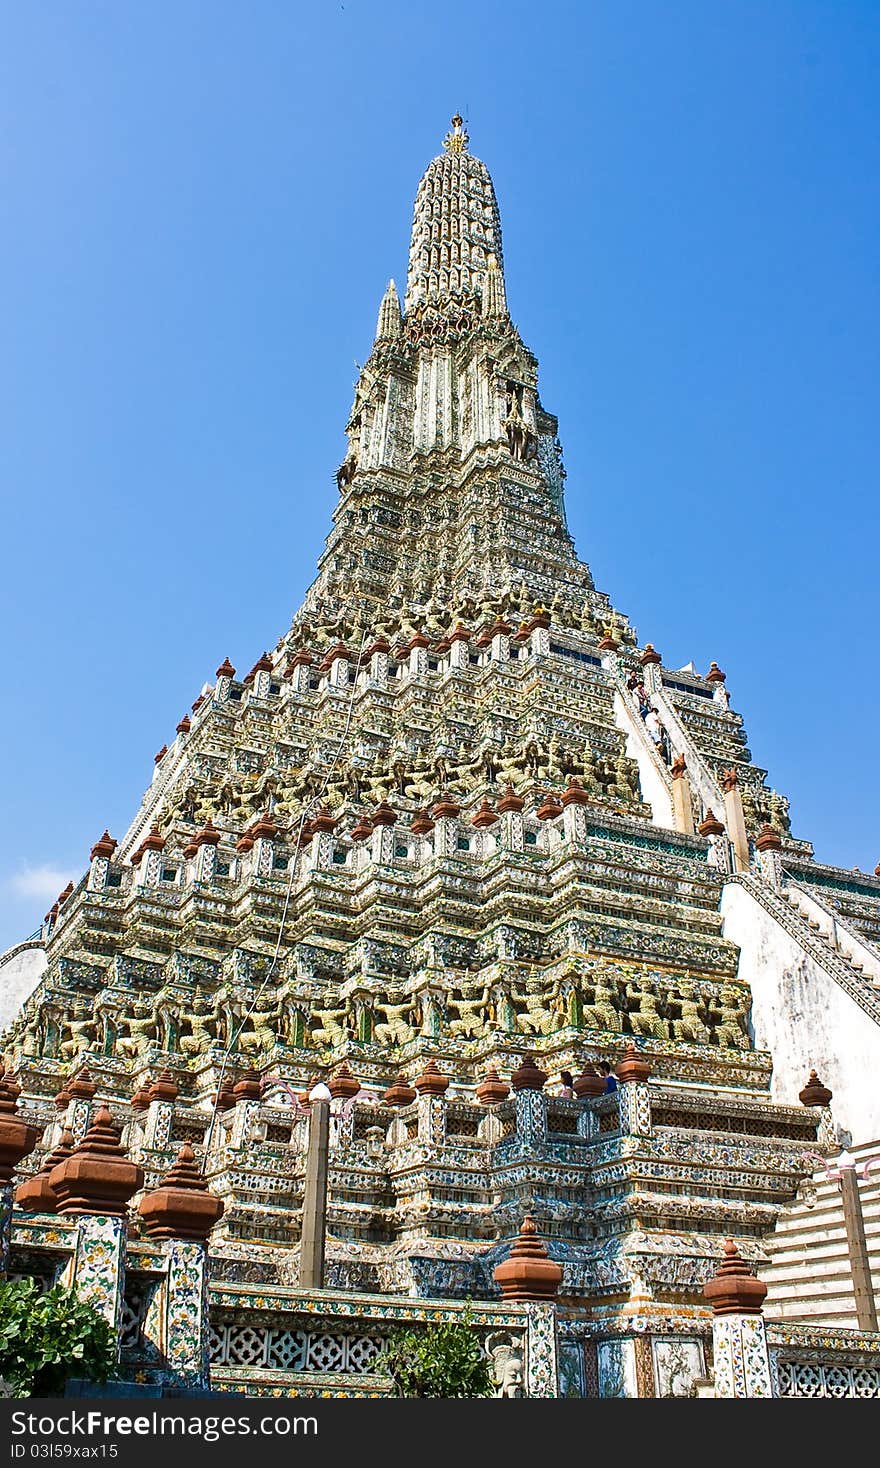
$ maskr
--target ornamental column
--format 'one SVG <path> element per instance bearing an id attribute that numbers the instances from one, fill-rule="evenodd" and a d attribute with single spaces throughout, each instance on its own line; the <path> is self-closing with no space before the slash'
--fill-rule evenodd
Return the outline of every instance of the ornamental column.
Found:
<path id="1" fill-rule="evenodd" d="M 379 866 L 386 866 L 392 864 L 394 852 L 394 833 L 393 828 L 397 821 L 397 812 L 383 799 L 373 812 L 371 820 L 373 830 L 370 839 L 370 848 L 373 861 Z"/>
<path id="2" fill-rule="evenodd" d="M 653 1130 L 649 1088 L 647 1084 L 650 1074 L 650 1066 L 637 1052 L 634 1043 L 630 1041 L 622 1059 L 618 1064 L 615 1071 L 618 1081 L 619 1126 L 622 1134 L 632 1136 L 652 1136 Z"/>
<path id="3" fill-rule="evenodd" d="M 554 1302 L 563 1279 L 563 1268 L 551 1259 L 532 1218 L 527 1215 L 523 1220 L 518 1236 L 511 1248 L 508 1258 L 494 1268 L 493 1274 L 505 1301 L 527 1302 L 527 1330 L 526 1395 L 531 1398 L 554 1398 L 558 1396 L 558 1350 Z"/>
<path id="4" fill-rule="evenodd" d="M 703 1294 L 713 1308 L 713 1326 L 714 1385 L 716 1398 L 769 1398 L 773 1396 L 766 1332 L 762 1309 L 768 1288 L 751 1272 L 731 1238 L 724 1243 L 724 1258 L 713 1278 L 704 1285 Z"/>
<path id="5" fill-rule="evenodd" d="M 741 792 L 739 786 L 736 768 L 730 768 L 722 774 L 721 781 L 724 794 L 726 823 L 728 835 L 733 848 L 734 864 L 736 872 L 748 872 L 750 865 L 750 855 L 745 823 Z"/>
<path id="6" fill-rule="evenodd" d="M 106 887 L 110 863 L 117 846 L 117 841 L 109 835 L 109 831 L 105 828 L 103 835 L 90 850 L 90 866 L 87 884 L 89 891 L 103 891 Z"/>
<path id="7" fill-rule="evenodd" d="M 430 1060 L 423 1072 L 412 1082 L 418 1095 L 418 1140 L 428 1147 L 442 1147 L 446 1141 L 446 1119 L 447 1105 L 444 1094 L 450 1085 L 450 1078 L 441 1073 L 435 1061 Z"/>
<path id="8" fill-rule="evenodd" d="M 566 840 L 582 844 L 585 840 L 587 827 L 585 807 L 590 804 L 590 798 L 580 781 L 572 775 L 562 796 L 564 836 Z"/>
<path id="9" fill-rule="evenodd" d="M 58 1200 L 56 1212 L 77 1217 L 76 1249 L 62 1276 L 62 1283 L 72 1286 L 105 1317 L 118 1338 L 124 1289 L 127 1203 L 144 1185 L 144 1170 L 129 1160 L 119 1143 L 120 1134 L 107 1107 L 102 1104 L 82 1142 L 49 1174 L 48 1181 Z"/>
<path id="10" fill-rule="evenodd" d="M 780 837 L 774 829 L 766 824 L 761 827 L 755 841 L 761 875 L 768 884 L 779 891 L 783 885 L 781 852 L 782 842 Z"/>
<path id="11" fill-rule="evenodd" d="M 649 641 L 645 646 L 645 650 L 639 657 L 643 672 L 643 680 L 647 693 L 662 692 L 662 676 L 661 672 L 662 662 L 661 656 Z"/>
<path id="12" fill-rule="evenodd" d="M 695 831 L 692 799 L 690 787 L 686 774 L 686 762 L 684 754 L 679 754 L 670 769 L 672 784 L 672 804 L 674 829 L 688 835 L 693 835 Z"/>
<path id="13" fill-rule="evenodd" d="M 179 1389 L 204 1390 L 209 1386 L 208 1235 L 223 1213 L 225 1204 L 210 1191 L 198 1168 L 192 1148 L 187 1142 L 180 1150 L 174 1164 L 156 1189 L 144 1194 L 138 1209 L 147 1236 L 160 1242 L 168 1264 L 163 1286 L 150 1309 L 145 1324 L 145 1335 L 152 1340 L 166 1364 L 162 1380 Z"/>
<path id="14" fill-rule="evenodd" d="M 514 792 L 512 784 L 508 783 L 503 795 L 496 806 L 501 817 L 500 844 L 504 850 L 520 852 L 524 851 L 524 831 L 523 812 L 525 801 Z"/>

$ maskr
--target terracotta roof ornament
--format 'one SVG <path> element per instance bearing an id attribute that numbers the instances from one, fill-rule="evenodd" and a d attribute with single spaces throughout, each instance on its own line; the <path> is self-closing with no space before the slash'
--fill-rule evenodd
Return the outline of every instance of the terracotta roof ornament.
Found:
<path id="1" fill-rule="evenodd" d="M 735 768 L 731 767 L 721 773 L 720 780 L 724 793 L 730 793 L 738 787 L 738 775 Z"/>
<path id="2" fill-rule="evenodd" d="M 179 1095 L 179 1089 L 170 1070 L 166 1067 L 151 1084 L 149 1088 L 150 1102 L 158 1101 L 173 1103 Z"/>
<path id="3" fill-rule="evenodd" d="M 782 840 L 778 833 L 768 824 L 764 824 L 759 831 L 755 840 L 756 849 L 760 852 L 771 850 L 778 851 L 782 849 Z"/>
<path id="4" fill-rule="evenodd" d="M 443 1095 L 450 1085 L 450 1078 L 442 1073 L 434 1060 L 430 1060 L 425 1067 L 424 1071 L 414 1080 L 413 1084 L 420 1095 L 426 1095 L 435 1097 Z"/>
<path id="5" fill-rule="evenodd" d="M 561 803 L 564 808 L 570 805 L 587 805 L 591 803 L 590 798 L 579 779 L 571 774 L 566 790 L 562 793 Z"/>
<path id="6" fill-rule="evenodd" d="M 404 1074 L 399 1074 L 384 1093 L 383 1099 L 387 1104 L 397 1107 L 407 1106 L 416 1100 L 417 1092 L 408 1082 Z"/>
<path id="7" fill-rule="evenodd" d="M 425 836 L 435 829 L 435 824 L 426 809 L 422 809 L 417 812 L 412 821 L 410 829 L 414 835 L 421 836 Z"/>
<path id="8" fill-rule="evenodd" d="M 648 665 L 658 665 L 662 663 L 661 656 L 654 647 L 651 642 L 645 644 L 645 648 L 640 656 L 639 660 L 643 666 Z"/>
<path id="9" fill-rule="evenodd" d="M 471 819 L 471 824 L 478 829 L 487 829 L 496 823 L 499 818 L 497 814 L 492 808 L 487 798 L 484 798 L 480 807 Z"/>
<path id="10" fill-rule="evenodd" d="M 58 1198 L 49 1183 L 49 1175 L 56 1166 L 65 1161 L 72 1154 L 75 1144 L 73 1134 L 69 1129 L 65 1128 L 56 1147 L 48 1153 L 39 1171 L 19 1185 L 15 1192 L 14 1199 L 16 1205 L 25 1211 L 40 1213 L 55 1213 Z"/>
<path id="11" fill-rule="evenodd" d="M 650 1075 L 650 1066 L 641 1056 L 635 1046 L 634 1042 L 630 1041 L 621 1060 L 617 1065 L 614 1071 L 620 1083 L 634 1082 L 646 1082 Z"/>
<path id="12" fill-rule="evenodd" d="M 457 802 L 450 798 L 441 796 L 431 807 L 431 814 L 435 820 L 444 819 L 457 819 L 461 813 L 461 807 Z"/>
<path id="13" fill-rule="evenodd" d="M 109 1109 L 102 1102 L 89 1129 L 81 1142 L 66 1159 L 56 1166 L 49 1175 L 49 1183 L 58 1198 L 56 1211 L 61 1214 L 99 1213 L 114 1216 L 124 1216 L 129 1199 L 143 1187 L 144 1177 L 143 1169 L 128 1159 L 119 1142 L 120 1130 L 115 1126 Z"/>
<path id="14" fill-rule="evenodd" d="M 828 1106 L 832 1098 L 833 1094 L 830 1089 L 823 1085 L 815 1070 L 813 1069 L 804 1088 L 799 1093 L 799 1100 L 805 1106 Z"/>
<path id="15" fill-rule="evenodd" d="M 726 680 L 726 674 L 721 670 L 716 662 L 712 661 L 704 680 L 711 683 L 724 683 Z"/>
<path id="16" fill-rule="evenodd" d="M 684 777 L 686 769 L 686 759 L 684 755 L 680 753 L 676 758 L 670 769 L 670 774 L 672 779 L 680 779 Z"/>
<path id="17" fill-rule="evenodd" d="M 87 1067 L 83 1066 L 66 1084 L 66 1088 L 71 1098 L 90 1100 L 95 1096 L 96 1086 Z"/>
<path id="18" fill-rule="evenodd" d="M 603 635 L 598 644 L 599 650 L 617 650 L 619 644 L 613 636 L 611 627 L 605 627 L 603 630 Z"/>
<path id="19" fill-rule="evenodd" d="M 392 826 L 397 823 L 398 816 L 396 811 L 383 799 L 373 812 L 371 817 L 373 826 Z"/>
<path id="20" fill-rule="evenodd" d="M 491 1065 L 487 1070 L 485 1077 L 477 1086 L 475 1093 L 480 1104 L 487 1107 L 497 1104 L 506 1100 L 510 1093 L 510 1086 L 500 1078 L 495 1067 Z"/>
<path id="21" fill-rule="evenodd" d="M 40 1135 L 40 1129 L 26 1122 L 18 1114 L 18 1099 L 21 1090 L 12 1071 L 6 1070 L 0 1079 L 0 1185 L 8 1185 L 17 1166 L 35 1147 Z"/>
<path id="22" fill-rule="evenodd" d="M 588 1069 L 586 1064 L 580 1075 L 573 1080 L 573 1088 L 576 1097 L 580 1099 L 589 1098 L 604 1094 L 606 1090 L 605 1078 L 592 1069 Z"/>
<path id="23" fill-rule="evenodd" d="M 504 1299 L 512 1301 L 544 1301 L 554 1299 L 562 1282 L 563 1272 L 561 1265 L 551 1259 L 532 1218 L 528 1215 L 523 1219 L 518 1236 L 512 1245 L 509 1257 L 493 1269 L 494 1279 L 499 1286 Z"/>
<path id="24" fill-rule="evenodd" d="M 511 1084 L 514 1091 L 527 1090 L 543 1090 L 547 1080 L 547 1074 L 536 1065 L 534 1054 L 527 1052 L 522 1056 L 521 1065 L 511 1074 Z"/>
<path id="25" fill-rule="evenodd" d="M 724 1244 L 724 1257 L 715 1274 L 703 1287 L 703 1295 L 710 1302 L 714 1315 L 737 1314 L 760 1314 L 768 1288 L 752 1272 L 740 1254 L 733 1240 L 728 1238 Z"/>
<path id="26" fill-rule="evenodd" d="M 156 1239 L 176 1239 L 205 1242 L 212 1229 L 224 1212 L 224 1202 L 211 1192 L 197 1165 L 194 1153 L 188 1142 L 183 1144 L 174 1163 L 157 1188 L 144 1194 L 137 1209 L 147 1235 Z"/>
<path id="27" fill-rule="evenodd" d="M 256 1069 L 248 1068 L 232 1086 L 232 1092 L 236 1104 L 240 1101 L 260 1101 L 262 1094 L 262 1089 L 260 1073 Z"/>
<path id="28" fill-rule="evenodd" d="M 351 838 L 354 842 L 359 843 L 365 841 L 372 835 L 373 829 L 373 823 L 366 815 L 362 815 L 351 831 Z"/>
<path id="29" fill-rule="evenodd" d="M 185 734 L 189 732 L 191 728 L 191 721 L 188 715 L 185 714 L 176 727 L 176 732 L 179 734 Z"/>
<path id="30" fill-rule="evenodd" d="M 715 815 L 711 808 L 707 808 L 706 815 L 703 821 L 699 823 L 698 828 L 699 834 L 705 837 L 723 835 L 725 828 L 723 824 Z"/>
<path id="31" fill-rule="evenodd" d="M 554 819 L 560 815 L 562 811 L 562 806 L 556 795 L 551 792 L 547 792 L 542 797 L 541 802 L 535 813 L 537 818 L 542 821 Z"/>
<path id="32" fill-rule="evenodd" d="M 236 674 L 236 670 L 227 656 L 221 665 L 216 669 L 216 677 L 225 677 L 233 680 Z"/>
<path id="33" fill-rule="evenodd" d="M 328 1085 L 332 1099 L 340 1098 L 347 1099 L 357 1095 L 361 1088 L 360 1082 L 352 1073 L 347 1063 L 343 1061 L 329 1080 Z"/>
<path id="34" fill-rule="evenodd" d="M 508 782 L 503 795 L 497 804 L 498 811 L 503 814 L 508 813 L 520 813 L 524 809 L 525 801 L 520 796 L 516 794 L 511 783 Z"/>
<path id="35" fill-rule="evenodd" d="M 112 858 L 113 854 L 116 849 L 118 844 L 116 840 L 110 836 L 109 831 L 105 828 L 103 835 L 93 846 L 90 853 L 90 860 L 94 860 L 98 857 Z"/>

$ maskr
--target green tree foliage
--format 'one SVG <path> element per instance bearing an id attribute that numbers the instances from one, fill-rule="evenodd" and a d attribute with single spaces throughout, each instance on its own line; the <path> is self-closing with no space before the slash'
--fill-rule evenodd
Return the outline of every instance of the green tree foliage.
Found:
<path id="1" fill-rule="evenodd" d="M 489 1364 L 466 1311 L 459 1322 L 443 1322 L 420 1329 L 399 1329 L 390 1336 L 388 1344 L 377 1362 L 378 1369 L 386 1371 L 394 1381 L 398 1396 L 406 1398 L 471 1398 L 492 1396 L 493 1387 Z"/>
<path id="2" fill-rule="evenodd" d="M 67 1379 L 76 1375 L 100 1383 L 115 1370 L 116 1342 L 112 1328 L 99 1313 L 72 1290 L 57 1285 L 43 1294 L 33 1278 L 0 1282 L 0 1377 L 19 1396 L 62 1396 Z"/>

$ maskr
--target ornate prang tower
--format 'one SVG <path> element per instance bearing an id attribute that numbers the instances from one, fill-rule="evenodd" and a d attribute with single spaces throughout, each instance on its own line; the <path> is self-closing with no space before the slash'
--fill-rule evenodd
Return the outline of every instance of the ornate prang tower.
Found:
<path id="1" fill-rule="evenodd" d="M 564 1327 L 573 1343 L 598 1321 L 643 1383 L 650 1366 L 634 1345 L 633 1320 L 700 1343 L 710 1326 L 703 1290 L 728 1233 L 760 1265 L 781 1206 L 793 1199 L 818 1145 L 833 1146 L 827 1086 L 798 1093 L 812 1065 L 835 1093 L 835 1118 L 862 1140 L 879 1135 L 880 880 L 815 862 L 810 844 L 791 835 L 787 804 L 753 762 L 721 669 L 668 668 L 596 587 L 566 528 L 558 422 L 539 399 L 537 363 L 509 317 L 498 201 L 458 116 L 417 189 L 404 307 L 392 280 L 381 300 L 375 342 L 356 385 L 331 532 L 314 581 L 288 632 L 240 678 L 227 659 L 163 745 L 138 813 L 119 844 L 105 831 L 81 880 L 54 905 L 39 937 L 0 960 L 0 1000 L 13 978 L 27 996 L 5 1032 L 5 1048 L 49 1149 L 89 1103 L 65 1088 L 82 1066 L 125 1124 L 128 1150 L 154 1183 L 188 1141 L 226 1207 L 211 1246 L 227 1279 L 295 1279 L 303 1193 L 303 1118 L 288 1103 L 315 1076 L 331 1077 L 338 1118 L 331 1132 L 328 1283 L 401 1295 L 494 1296 L 493 1270 L 528 1212 L 564 1271 Z M 619 1066 L 620 1090 L 607 1096 L 590 1067 L 602 1059 Z M 578 1100 L 546 1092 L 565 1067 L 579 1077 Z"/>

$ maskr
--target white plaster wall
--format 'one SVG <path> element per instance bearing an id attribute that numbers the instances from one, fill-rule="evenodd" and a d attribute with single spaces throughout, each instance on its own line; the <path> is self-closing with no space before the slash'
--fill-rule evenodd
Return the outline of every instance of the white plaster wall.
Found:
<path id="1" fill-rule="evenodd" d="M 769 913 L 741 886 L 731 883 L 724 886 L 721 906 L 724 936 L 740 947 L 738 976 L 750 985 L 752 996 L 752 1023 L 756 1048 L 771 1051 L 773 1062 L 771 1092 L 774 1100 L 795 1105 L 812 1068 L 833 1093 L 831 1108 L 836 1123 L 851 1131 L 855 1145 L 880 1137 L 880 1028 Z"/>
<path id="2" fill-rule="evenodd" d="M 619 692 L 615 690 L 614 699 L 615 719 L 618 727 L 626 734 L 625 752 L 638 766 L 642 796 L 651 806 L 653 824 L 669 830 L 675 829 L 671 797 L 650 754 L 633 730 L 633 721 L 639 718 L 638 713 L 628 708 Z"/>
<path id="3" fill-rule="evenodd" d="M 22 947 L 13 948 L 0 958 L 0 1029 L 14 1019 L 23 1004 L 36 987 L 47 966 L 46 952 L 42 946 Z"/>

